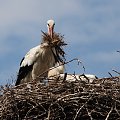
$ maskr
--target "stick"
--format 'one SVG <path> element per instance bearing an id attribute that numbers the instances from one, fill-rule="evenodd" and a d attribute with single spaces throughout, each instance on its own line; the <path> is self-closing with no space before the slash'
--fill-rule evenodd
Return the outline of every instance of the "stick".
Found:
<path id="1" fill-rule="evenodd" d="M 79 62 L 83 67 L 83 68 L 85 72 L 85 67 L 83 66 L 81 61 L 77 58 L 75 58 L 71 60 L 64 63 L 62 63 L 58 65 L 48 69 L 42 73 L 38 76 L 37 75 L 36 79 L 41 77 L 44 73 L 48 72 L 48 71 L 58 67 L 69 63 L 76 60 L 77 62 L 78 60 L 78 64 L 79 66 Z"/>
<path id="2" fill-rule="evenodd" d="M 105 120 L 109 120 L 108 119 L 113 109 L 113 105 L 111 108 L 111 109 L 108 114 Z"/>
<path id="3" fill-rule="evenodd" d="M 92 97 L 92 96 L 79 108 L 79 109 L 76 114 L 74 120 L 76 120 L 78 115 L 80 111 L 88 102 Z"/>

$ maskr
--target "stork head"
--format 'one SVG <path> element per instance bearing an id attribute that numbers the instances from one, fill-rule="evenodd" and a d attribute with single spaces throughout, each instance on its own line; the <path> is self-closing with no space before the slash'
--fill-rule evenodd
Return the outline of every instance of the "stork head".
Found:
<path id="1" fill-rule="evenodd" d="M 47 21 L 48 33 L 52 39 L 54 31 L 54 27 L 55 23 L 54 20 L 51 19 Z"/>

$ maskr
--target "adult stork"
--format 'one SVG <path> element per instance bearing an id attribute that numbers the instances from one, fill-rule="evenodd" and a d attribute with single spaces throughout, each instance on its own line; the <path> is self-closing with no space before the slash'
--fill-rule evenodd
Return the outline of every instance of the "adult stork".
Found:
<path id="1" fill-rule="evenodd" d="M 29 82 L 33 80 L 36 80 L 39 75 L 42 75 L 42 77 L 47 77 L 48 71 L 45 71 L 52 67 L 56 65 L 55 64 L 60 60 L 59 54 L 58 56 L 57 51 L 57 49 L 62 51 L 63 50 L 59 47 L 61 46 L 55 45 L 56 41 L 57 40 L 52 38 L 56 35 L 58 39 L 59 36 L 54 33 L 54 27 L 55 23 L 54 20 L 49 20 L 47 21 L 48 33 L 44 33 L 43 31 L 44 36 L 43 38 L 43 42 L 39 45 L 31 49 L 30 50 L 25 56 L 22 60 L 20 64 L 20 68 L 18 73 L 17 80 L 15 85 L 18 85 L 24 83 Z M 56 55 L 56 53 L 57 54 L 57 58 Z"/>

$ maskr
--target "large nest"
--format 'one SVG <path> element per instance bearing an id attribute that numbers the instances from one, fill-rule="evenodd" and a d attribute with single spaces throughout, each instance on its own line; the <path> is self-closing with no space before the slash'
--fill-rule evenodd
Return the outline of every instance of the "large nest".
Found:
<path id="1" fill-rule="evenodd" d="M 120 77 L 112 77 L 110 78 L 96 79 L 91 83 L 86 82 L 78 80 L 71 82 L 64 80 L 59 80 L 61 81 L 55 80 L 51 81 L 46 84 L 42 83 L 36 83 L 34 82 L 22 84 L 18 86 L 14 87 L 3 87 L 1 91 L 2 92 L 0 98 L 0 119 L 3 120 L 59 120 L 112 120 L 120 120 Z"/>

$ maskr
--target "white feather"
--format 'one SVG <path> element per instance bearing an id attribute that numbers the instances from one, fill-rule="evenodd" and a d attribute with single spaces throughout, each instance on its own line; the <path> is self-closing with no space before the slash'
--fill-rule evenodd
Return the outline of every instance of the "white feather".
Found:
<path id="1" fill-rule="evenodd" d="M 54 78 L 55 76 L 55 78 L 61 74 L 64 73 L 64 65 L 59 65 L 62 63 L 55 63 L 57 64 L 53 67 L 49 69 L 51 70 L 48 71 L 48 77 L 50 78 Z"/>
<path id="2" fill-rule="evenodd" d="M 67 74 L 66 79 L 66 81 L 73 82 L 76 80 L 78 80 L 88 82 L 88 79 L 90 83 L 94 82 L 92 81 L 98 78 L 96 76 L 91 74 L 77 75 L 71 74 Z M 64 79 L 65 75 L 66 74 L 60 74 L 60 79 Z"/>
<path id="3" fill-rule="evenodd" d="M 25 56 L 24 59 L 21 64 L 21 67 L 24 67 L 28 65 L 29 66 L 33 64 L 36 60 L 42 51 L 42 49 L 39 49 L 42 47 L 39 45 L 31 49 L 30 50 Z"/>

